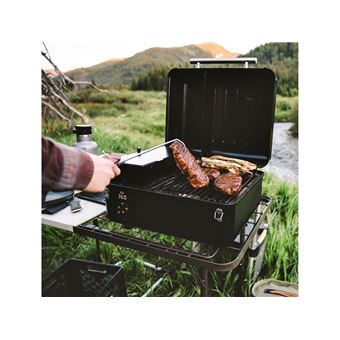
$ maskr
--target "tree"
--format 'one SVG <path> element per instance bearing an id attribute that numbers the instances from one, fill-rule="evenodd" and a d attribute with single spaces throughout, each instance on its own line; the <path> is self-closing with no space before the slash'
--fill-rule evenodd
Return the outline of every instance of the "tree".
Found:
<path id="1" fill-rule="evenodd" d="M 134 90 L 157 91 L 165 91 L 167 84 L 167 74 L 171 68 L 167 67 L 159 67 L 153 66 L 147 73 L 143 74 L 138 77 L 133 79 L 131 83 L 131 89 Z"/>

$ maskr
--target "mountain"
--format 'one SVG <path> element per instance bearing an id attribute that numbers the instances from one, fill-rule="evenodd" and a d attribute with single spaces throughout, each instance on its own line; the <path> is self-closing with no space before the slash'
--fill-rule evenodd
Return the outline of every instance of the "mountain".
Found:
<path id="1" fill-rule="evenodd" d="M 151 48 L 144 51 L 140 52 L 129 58 L 123 59 L 112 59 L 90 67 L 77 69 L 69 71 L 66 74 L 75 80 L 84 80 L 93 81 L 99 85 L 107 85 L 117 87 L 122 85 L 129 86 L 134 78 L 144 75 L 154 68 L 162 68 L 173 67 L 177 65 L 186 65 L 190 58 L 201 57 L 236 57 L 240 54 L 231 52 L 219 45 L 214 43 L 205 43 L 203 44 L 182 46 L 182 47 L 163 48 L 159 47 Z"/>
<path id="2" fill-rule="evenodd" d="M 203 43 L 205 44 L 200 44 L 196 45 L 196 46 L 205 51 L 211 55 L 211 57 L 218 58 L 234 58 L 240 55 L 237 53 L 230 52 L 222 47 L 223 46 L 213 43 Z"/>
<path id="3" fill-rule="evenodd" d="M 290 42 L 286 42 L 284 43 L 268 43 L 257 47 L 241 57 L 257 57 L 258 61 L 257 67 L 267 67 L 272 69 L 275 73 L 278 80 L 277 89 L 277 93 L 286 96 L 290 96 L 297 95 L 298 89 L 298 43 Z"/>

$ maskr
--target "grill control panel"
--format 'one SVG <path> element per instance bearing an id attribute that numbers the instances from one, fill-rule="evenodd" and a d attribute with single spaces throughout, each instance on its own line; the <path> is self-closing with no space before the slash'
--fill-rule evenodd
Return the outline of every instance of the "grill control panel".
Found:
<path id="1" fill-rule="evenodd" d="M 123 191 L 119 191 L 118 193 L 117 202 L 117 215 L 121 217 L 126 217 L 126 214 L 127 216 L 129 210 L 128 203 L 128 198 L 127 194 Z"/>

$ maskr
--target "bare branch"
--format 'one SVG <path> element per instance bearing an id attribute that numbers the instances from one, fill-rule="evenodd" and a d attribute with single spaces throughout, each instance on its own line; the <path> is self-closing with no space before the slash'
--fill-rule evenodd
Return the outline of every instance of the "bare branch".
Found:
<path id="1" fill-rule="evenodd" d="M 67 80 L 74 85 L 84 85 L 89 86 L 95 89 L 100 92 L 106 93 L 108 92 L 107 90 L 98 88 L 98 87 L 91 82 L 87 81 L 75 81 L 70 78 L 66 75 L 64 75 L 66 80 Z"/>
<path id="2" fill-rule="evenodd" d="M 43 105 L 47 106 L 49 108 L 56 113 L 59 117 L 68 122 L 70 126 L 72 125 L 72 121 L 68 118 L 66 117 L 59 111 L 54 107 L 47 102 L 43 100 L 42 101 Z"/>
<path id="3" fill-rule="evenodd" d="M 85 124 L 87 121 L 87 120 L 83 115 L 83 114 L 74 108 L 63 98 L 59 95 L 52 89 L 51 91 L 52 95 L 58 99 L 71 111 L 80 117 Z"/>
<path id="4" fill-rule="evenodd" d="M 48 54 L 42 51 L 41 53 L 45 58 L 53 67 L 54 69 L 60 77 L 59 76 L 59 81 L 63 83 L 64 86 L 66 86 L 65 78 L 64 75 L 59 69 L 56 64 L 54 64 L 50 57 L 46 55 Z"/>
<path id="5" fill-rule="evenodd" d="M 73 85 L 84 85 L 89 86 L 95 89 L 100 92 L 108 92 L 107 90 L 98 88 L 98 87 L 91 82 L 87 81 L 76 81 L 67 76 L 66 74 L 59 70 L 59 69 L 52 61 L 47 54 L 48 53 L 42 52 L 42 54 L 46 59 L 54 68 L 57 73 L 67 81 Z"/>
<path id="6" fill-rule="evenodd" d="M 41 76 L 42 82 L 42 101 L 43 107 L 42 114 L 46 116 L 51 116 L 55 115 L 71 124 L 73 123 L 74 115 L 78 116 L 84 124 L 88 122 L 87 117 L 71 105 L 67 92 L 76 85 L 90 86 L 100 92 L 108 92 L 107 90 L 103 90 L 99 88 L 91 82 L 87 81 L 75 81 L 61 71 L 53 61 L 45 44 L 43 41 L 43 44 L 45 51 L 41 51 L 42 56 L 45 58 L 54 69 L 56 76 L 54 77 L 49 76 L 45 70 L 41 70 L 42 74 Z"/>
<path id="7" fill-rule="evenodd" d="M 56 84 L 47 76 L 44 70 L 42 70 L 42 80 L 43 82 L 47 87 L 49 89 L 51 88 L 56 92 L 62 97 L 66 100 L 67 100 L 67 96 L 65 94 L 63 90 L 63 88 L 58 88 Z"/>
<path id="8" fill-rule="evenodd" d="M 50 54 L 47 48 L 47 47 L 43 41 L 42 43 L 44 46 L 45 50 L 48 55 L 48 56 L 51 60 Z"/>

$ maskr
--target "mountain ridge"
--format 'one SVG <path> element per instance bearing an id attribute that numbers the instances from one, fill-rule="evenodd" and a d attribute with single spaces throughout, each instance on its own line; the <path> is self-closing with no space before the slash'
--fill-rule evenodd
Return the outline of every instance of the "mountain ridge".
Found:
<path id="1" fill-rule="evenodd" d="M 184 65 L 188 64 L 190 58 L 205 57 L 221 57 L 228 58 L 237 57 L 239 53 L 227 51 L 223 46 L 212 42 L 188 45 L 177 47 L 170 47 L 166 48 L 160 47 L 153 47 L 137 53 L 130 57 L 126 58 L 112 58 L 92 66 L 84 68 L 77 68 L 66 72 L 66 74 L 75 80 L 80 81 L 84 80 L 93 81 L 99 85 L 104 85 L 116 87 L 122 86 L 129 86 L 134 78 L 142 75 L 148 72 L 155 67 L 166 67 Z"/>
<path id="2" fill-rule="evenodd" d="M 256 57 L 259 63 L 252 67 L 266 67 L 272 69 L 275 73 L 278 80 L 277 89 L 277 93 L 286 96 L 294 96 L 298 94 L 298 43 L 292 42 L 274 42 L 260 45 L 251 50 L 246 54 L 241 55 L 237 53 L 228 51 L 222 46 L 215 43 L 208 43 L 187 45 L 179 47 L 172 47 L 168 48 L 158 47 L 153 47 L 137 53 L 131 57 L 122 59 L 113 58 L 87 68 L 79 68 L 65 73 L 75 80 L 82 80 L 93 81 L 98 85 L 119 88 L 152 89 L 148 84 L 152 79 L 157 78 L 157 90 L 164 90 L 167 72 L 172 68 L 177 67 L 189 67 L 189 59 L 198 57 L 213 58 Z"/>

